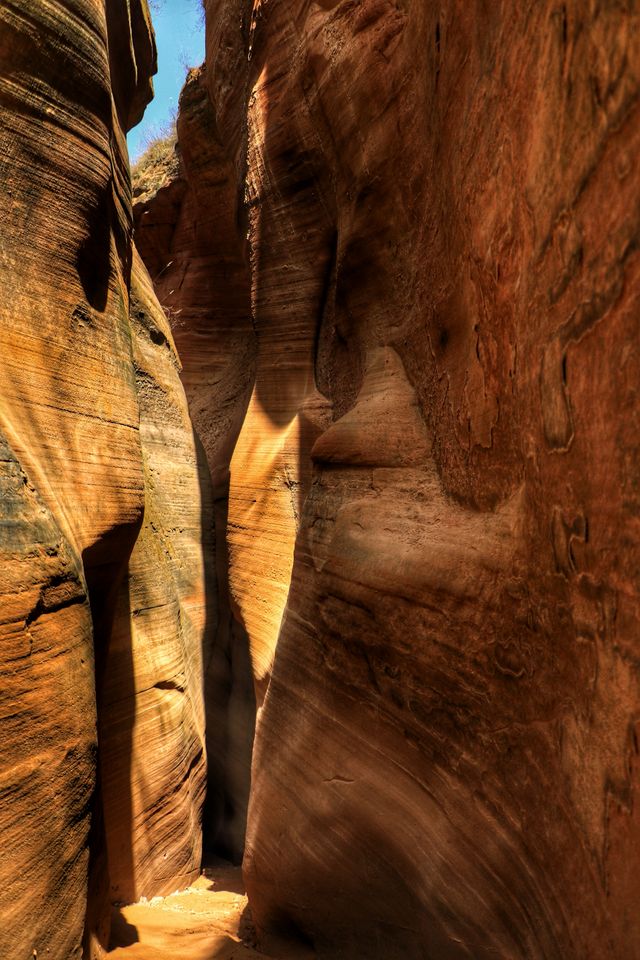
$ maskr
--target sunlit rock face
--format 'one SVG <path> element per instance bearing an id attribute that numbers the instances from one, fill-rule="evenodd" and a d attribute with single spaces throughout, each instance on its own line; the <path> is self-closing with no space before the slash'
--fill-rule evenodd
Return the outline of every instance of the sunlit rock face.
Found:
<path id="1" fill-rule="evenodd" d="M 141 265 L 135 265 L 132 294 L 131 193 L 124 131 L 139 120 L 150 95 L 155 49 L 146 2 L 138 0 L 39 2 L 8 0 L 0 5 L 0 167 L 3 189 L 0 252 L 0 556 L 0 690 L 0 955 L 8 960 L 45 956 L 58 960 L 81 956 L 84 930 L 86 956 L 101 956 L 108 938 L 108 891 L 151 896 L 193 879 L 199 869 L 199 822 L 205 779 L 202 665 L 206 657 L 209 614 L 203 569 L 211 511 L 205 471 L 199 463 L 171 339 Z"/>
<path id="2" fill-rule="evenodd" d="M 140 434 L 145 482 L 145 517 L 120 590 L 101 692 L 99 724 L 102 778 L 111 898 L 119 902 L 133 902 L 141 896 L 163 895 L 185 887 L 199 874 L 201 861 L 200 817 L 206 784 L 205 729 L 203 686 L 204 668 L 210 657 L 215 614 L 213 571 L 213 509 L 209 473 L 191 424 L 179 375 L 179 365 L 167 318 L 156 300 L 147 271 L 134 250 L 130 300 L 133 355 L 140 412 Z"/>
<path id="3" fill-rule="evenodd" d="M 222 348 L 229 370 L 251 346 L 250 401 L 233 455 L 229 506 L 230 590 L 234 609 L 248 631 L 259 704 L 245 868 L 253 912 L 262 936 L 298 931 L 325 956 L 404 958 L 624 958 L 640 956 L 638 776 L 638 459 L 637 430 L 638 206 L 640 22 L 629 4 L 480 2 L 208 0 L 206 79 L 216 131 L 237 175 L 233 195 L 243 197 L 236 236 L 246 240 L 252 327 L 237 355 L 231 339 Z"/>
<path id="4" fill-rule="evenodd" d="M 81 566 L 54 517 L 29 480 L 14 452 L 3 438 L 0 447 L 0 492 L 2 508 L 0 551 L 1 644 L 2 652 L 0 711 L 0 823 L 3 853 L 0 863 L 0 948 L 4 957 L 22 960 L 35 945 L 49 943 L 51 930 L 57 930 L 54 958 L 78 956 L 84 923 L 87 892 L 89 806 L 94 782 L 96 739 L 91 615 Z"/>
<path id="5" fill-rule="evenodd" d="M 219 130 L 207 90 L 207 70 L 192 70 L 181 95 L 178 123 L 179 147 L 170 140 L 155 145 L 133 171 L 135 241 L 153 280 L 156 293 L 167 314 L 182 363 L 182 375 L 194 427 L 201 438 L 213 481 L 215 514 L 217 619 L 215 647 L 206 667 L 207 752 L 209 769 L 208 802 L 205 820 L 205 843 L 209 849 L 239 863 L 243 853 L 255 708 L 254 680 L 250 662 L 242 593 L 237 579 L 229 576 L 228 552 L 239 536 L 236 500 L 229 505 L 229 463 L 247 409 L 255 375 L 257 342 L 251 317 L 249 272 L 240 221 L 244 215 L 239 185 L 243 170 L 241 129 L 232 134 Z M 258 542 L 259 535 L 246 530 L 244 535 Z M 280 582 L 286 596 L 288 580 Z M 256 484 L 249 473 L 245 482 Z"/>
<path id="6" fill-rule="evenodd" d="M 260 228 L 259 214 L 243 204 L 245 166 L 248 192 L 258 191 L 259 156 L 248 156 L 236 98 L 232 118 L 214 112 L 208 90 L 217 81 L 214 67 L 191 72 L 180 100 L 177 155 L 169 143 L 164 161 L 134 171 L 136 239 L 170 320 L 184 366 L 183 377 L 194 422 L 203 439 L 221 505 L 220 520 L 227 520 L 228 559 L 222 572 L 227 580 L 234 632 L 247 637 L 259 704 L 266 689 L 289 587 L 300 507 L 305 496 L 298 463 L 309 463 L 309 449 L 316 435 L 313 425 L 325 401 L 315 391 L 312 371 L 314 326 L 308 322 L 308 300 L 316 295 L 318 263 L 314 259 L 314 247 L 305 234 L 304 271 L 296 281 L 300 291 L 290 303 L 273 302 L 272 294 L 263 288 L 262 272 L 257 269 L 258 248 L 245 238 L 245 226 L 251 239 Z M 287 257 L 294 240 L 290 236 L 281 244 L 279 270 L 288 270 Z M 239 89 L 246 69 L 242 63 L 233 65 Z"/>

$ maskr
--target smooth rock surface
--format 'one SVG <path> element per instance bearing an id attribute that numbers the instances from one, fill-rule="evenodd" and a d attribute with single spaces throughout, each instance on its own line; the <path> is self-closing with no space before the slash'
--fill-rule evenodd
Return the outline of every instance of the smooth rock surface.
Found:
<path id="1" fill-rule="evenodd" d="M 234 235 L 247 244 L 248 281 L 219 277 L 213 299 L 249 296 L 253 328 L 237 346 L 211 324 L 198 330 L 197 351 L 245 371 L 250 399 L 231 465 L 229 528 L 231 603 L 248 632 L 259 705 L 245 865 L 249 896 L 260 934 L 299 934 L 326 957 L 624 960 L 640 957 L 638 837 L 638 474 L 637 418 L 638 207 L 640 24 L 635 4 L 600 4 L 587 0 L 425 4 L 419 0 L 207 0 L 207 85 L 214 119 L 212 140 L 230 161 L 223 177 L 225 196 L 245 198 Z M 203 163 L 189 188 L 214 181 L 221 168 Z M 220 432 L 235 439 L 244 401 L 235 400 L 232 422 Z"/>
<path id="2" fill-rule="evenodd" d="M 4 716 L 0 741 L 7 745 L 1 771 L 6 790 L 0 810 L 3 837 L 2 954 L 8 960 L 32 958 L 35 951 L 63 960 L 80 955 L 87 900 L 88 832 L 90 812 L 95 810 L 96 719 L 93 633 L 86 603 L 88 586 L 94 620 L 104 621 L 104 634 L 95 644 L 99 657 L 109 632 L 109 598 L 126 563 L 142 516 L 144 493 L 127 298 L 131 213 L 123 128 L 128 120 L 123 99 L 119 112 L 112 98 L 108 38 L 111 30 L 123 31 L 127 52 L 123 67 L 138 57 L 141 77 L 150 75 L 154 53 L 150 31 L 133 46 L 128 20 L 131 11 L 146 19 L 146 5 L 113 3 L 108 25 L 103 5 L 92 2 L 34 4 L 11 0 L 0 7 L 0 174 L 3 181 L 0 328 L 0 429 L 22 478 L 24 503 L 13 517 L 8 499 L 2 501 L 3 522 L 32 529 L 33 543 L 13 532 L 3 543 L 3 574 L 18 592 L 20 580 L 36 593 L 12 613 L 14 641 L 23 644 L 24 662 L 4 663 L 3 699 L 11 706 Z M 123 85 L 123 98 L 133 103 L 139 87 Z M 104 909 L 98 906 L 88 925 L 92 931 Z M 21 824 L 18 841 L 10 825 Z M 23 571 L 16 581 L 16 563 Z"/>

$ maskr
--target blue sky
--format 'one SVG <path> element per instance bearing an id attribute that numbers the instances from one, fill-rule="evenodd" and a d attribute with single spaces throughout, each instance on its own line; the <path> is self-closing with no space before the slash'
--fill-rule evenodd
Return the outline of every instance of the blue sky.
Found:
<path id="1" fill-rule="evenodd" d="M 164 132 L 176 114 L 179 96 L 188 69 L 201 64 L 204 59 L 204 22 L 201 0 L 155 0 L 150 3 L 158 50 L 158 74 L 153 78 L 155 93 L 154 100 L 150 103 L 140 124 L 131 130 L 127 137 L 131 164 L 135 163 L 150 141 Z"/>

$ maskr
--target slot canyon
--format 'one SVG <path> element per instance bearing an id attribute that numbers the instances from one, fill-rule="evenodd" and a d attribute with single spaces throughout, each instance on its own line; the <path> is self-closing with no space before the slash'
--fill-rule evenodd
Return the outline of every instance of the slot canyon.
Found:
<path id="1" fill-rule="evenodd" d="M 206 61 L 187 73 L 174 132 L 131 166 L 126 138 L 151 101 L 158 56 L 148 0 L 0 0 L 0 960 L 640 960 L 640 4 L 635 0 L 203 0 Z"/>

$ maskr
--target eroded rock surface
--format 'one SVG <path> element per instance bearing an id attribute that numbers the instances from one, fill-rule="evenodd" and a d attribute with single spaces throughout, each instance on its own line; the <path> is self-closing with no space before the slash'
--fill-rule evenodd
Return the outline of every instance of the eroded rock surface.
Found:
<path id="1" fill-rule="evenodd" d="M 0 501 L 3 507 L 0 540 L 0 596 L 2 607 L 0 638 L 2 649 L 0 708 L 0 821 L 2 836 L 2 857 L 0 861 L 0 955 L 9 958 L 27 958 L 36 946 L 48 943 L 52 929 L 56 930 L 55 958 L 77 956 L 85 918 L 88 859 L 89 808 L 95 773 L 96 723 L 93 687 L 93 650 L 91 618 L 85 583 L 80 566 L 52 515 L 38 495 L 6 441 L 0 441 Z"/>
<path id="2" fill-rule="evenodd" d="M 214 651 L 207 668 L 206 697 L 209 771 L 208 806 L 205 827 L 209 845 L 239 863 L 243 851 L 255 709 L 255 696 L 246 629 L 236 581 L 229 577 L 227 529 L 230 543 L 235 543 L 236 515 L 234 500 L 229 512 L 229 464 L 251 393 L 255 368 L 256 340 L 251 319 L 249 271 L 245 259 L 244 241 L 237 225 L 243 209 L 239 187 L 242 166 L 240 130 L 232 144 L 218 130 L 207 90 L 205 70 L 193 70 L 181 95 L 178 123 L 179 145 L 177 152 L 173 140 L 155 145 L 133 172 L 136 243 L 154 281 L 155 290 L 169 318 L 183 367 L 182 376 L 195 429 L 202 440 L 213 481 L 216 525 L 216 570 L 218 614 Z"/>
<path id="3" fill-rule="evenodd" d="M 637 355 L 640 15 L 633 4 L 582 1 L 423 4 L 422 0 L 207 0 L 207 64 L 190 75 L 182 98 L 177 149 L 152 190 L 138 192 L 137 236 L 172 331 L 133 252 L 131 194 L 124 133 L 145 108 L 155 53 L 144 1 L 6 0 L 0 9 L 0 165 L 5 185 L 0 263 L 0 434 L 2 669 L 0 752 L 0 953 L 9 960 L 80 957 L 99 957 L 108 943 L 108 900 L 165 894 L 198 876 L 206 749 L 210 758 L 207 819 L 218 844 L 236 855 L 243 841 L 254 694 L 259 706 L 244 871 L 259 938 L 277 953 L 286 938 L 302 940 L 321 957 L 556 960 L 635 960 L 640 957 L 638 774 L 638 534 Z M 189 422 L 172 337 L 184 359 L 183 378 L 204 457 Z M 216 514 L 215 605 L 211 515 Z"/>
<path id="4" fill-rule="evenodd" d="M 108 940 L 109 896 L 155 895 L 192 881 L 200 870 L 200 819 L 205 781 L 202 669 L 209 654 L 204 554 L 210 549 L 211 507 L 204 464 L 199 464 L 170 334 L 141 263 L 133 263 L 131 191 L 125 131 L 139 119 L 151 95 L 155 48 L 146 0 L 7 1 L 0 5 L 0 170 L 3 187 L 0 253 L 0 486 L 1 691 L 0 696 L 0 953 L 4 960 L 81 957 L 84 932 L 86 958 L 101 956 Z"/>
<path id="5" fill-rule="evenodd" d="M 242 370 L 229 418 L 208 429 L 209 460 L 227 465 L 223 436 L 238 438 L 231 466 L 228 537 L 231 604 L 248 633 L 259 704 L 245 871 L 255 919 L 262 934 L 300 932 L 325 957 L 640 958 L 638 775 L 638 460 L 637 431 L 638 203 L 640 35 L 636 5 L 568 1 L 424 4 L 421 0 L 270 0 L 208 0 L 206 86 L 213 118 L 187 182 L 201 206 L 178 222 L 185 236 L 226 201 L 236 223 L 232 270 L 213 242 L 215 291 L 192 275 L 207 323 L 186 326 L 183 352 L 187 390 L 207 404 L 204 370 Z M 238 338 L 206 312 L 228 297 L 239 305 Z M 236 253 L 246 240 L 247 279 Z M 227 164 L 206 160 L 206 143 Z M 182 309 L 178 283 L 166 289 Z"/>
<path id="6" fill-rule="evenodd" d="M 101 692 L 100 724 L 102 791 L 104 800 L 111 898 L 119 902 L 133 902 L 140 896 L 160 896 L 188 886 L 201 869 L 201 816 L 206 784 L 205 725 L 203 691 L 204 670 L 210 656 L 215 617 L 215 583 L 210 582 L 213 571 L 213 509 L 209 474 L 204 455 L 200 459 L 179 376 L 179 365 L 166 316 L 157 301 L 148 275 L 135 250 L 130 298 L 134 364 L 140 409 L 140 433 L 145 481 L 145 517 L 120 591 Z"/>

